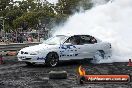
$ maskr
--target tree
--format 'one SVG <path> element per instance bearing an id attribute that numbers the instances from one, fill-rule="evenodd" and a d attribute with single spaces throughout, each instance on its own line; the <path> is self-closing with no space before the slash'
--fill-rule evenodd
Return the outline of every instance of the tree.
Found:
<path id="1" fill-rule="evenodd" d="M 64 14 L 69 14 L 69 15 L 73 14 L 73 10 L 77 7 L 80 0 L 58 0 L 57 7 L 56 8 L 59 13 Z"/>
<path id="2" fill-rule="evenodd" d="M 5 17 L 3 16 L 7 13 L 4 12 L 6 12 L 6 8 L 12 4 L 13 0 L 0 0 L 0 14 L 1 12 L 0 16 Z"/>
<path id="3" fill-rule="evenodd" d="M 29 27 L 36 28 L 39 23 L 39 19 L 43 25 L 45 25 L 44 27 L 50 28 L 53 27 L 52 24 L 53 26 L 52 22 L 56 24 L 59 24 L 65 21 L 71 15 L 78 11 L 79 11 L 80 8 L 77 7 L 81 6 L 86 10 L 92 7 L 91 0 L 58 0 L 58 3 L 56 4 L 52 4 L 48 2 L 46 1 L 48 0 L 20 0 L 16 1 L 10 0 L 0 0 L 0 18 L 1 16 L 5 18 L 5 30 L 14 30 L 18 28 L 24 28 L 25 30 Z"/>

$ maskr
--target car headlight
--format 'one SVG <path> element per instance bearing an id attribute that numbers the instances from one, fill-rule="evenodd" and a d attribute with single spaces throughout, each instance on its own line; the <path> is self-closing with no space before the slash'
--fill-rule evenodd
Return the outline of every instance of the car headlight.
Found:
<path id="1" fill-rule="evenodd" d="M 23 51 L 19 51 L 18 54 L 28 54 L 28 52 Z"/>
<path id="2" fill-rule="evenodd" d="M 30 55 L 37 55 L 37 52 L 31 52 Z"/>
<path id="3" fill-rule="evenodd" d="M 36 55 L 40 53 L 40 51 L 34 51 L 36 52 L 31 52 L 30 55 Z"/>

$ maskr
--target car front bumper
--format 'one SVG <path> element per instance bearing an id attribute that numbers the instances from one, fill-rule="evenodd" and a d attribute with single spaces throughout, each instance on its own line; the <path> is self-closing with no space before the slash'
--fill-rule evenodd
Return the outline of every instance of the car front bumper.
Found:
<path id="1" fill-rule="evenodd" d="M 45 63 L 45 58 L 41 56 L 37 55 L 25 55 L 19 54 L 17 55 L 18 61 L 25 62 L 38 63 Z"/>

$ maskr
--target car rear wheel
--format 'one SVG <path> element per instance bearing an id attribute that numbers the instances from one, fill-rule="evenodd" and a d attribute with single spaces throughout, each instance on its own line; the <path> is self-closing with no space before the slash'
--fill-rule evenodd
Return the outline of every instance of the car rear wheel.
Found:
<path id="1" fill-rule="evenodd" d="M 90 62 L 97 64 L 95 63 L 100 63 L 100 61 L 104 59 L 105 55 L 104 51 L 100 50 L 98 51 L 96 51 L 93 57 L 93 60 Z"/>
<path id="2" fill-rule="evenodd" d="M 59 55 L 58 57 L 57 53 L 49 53 L 46 58 L 47 58 L 46 61 L 46 65 L 51 67 L 55 67 L 58 63 L 59 59 Z"/>

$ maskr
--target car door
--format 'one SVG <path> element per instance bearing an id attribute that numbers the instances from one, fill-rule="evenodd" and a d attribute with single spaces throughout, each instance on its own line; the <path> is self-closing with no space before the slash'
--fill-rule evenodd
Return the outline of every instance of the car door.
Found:
<path id="1" fill-rule="evenodd" d="M 83 49 L 82 54 L 84 58 L 93 58 L 93 54 L 97 51 L 96 45 L 97 41 L 94 37 L 87 35 L 84 35 L 80 36 L 80 37 L 82 41 Z"/>
<path id="2" fill-rule="evenodd" d="M 82 53 L 83 49 L 82 47 L 84 46 L 79 42 L 81 41 L 79 36 L 77 35 L 73 36 L 72 36 L 67 39 L 61 46 L 61 52 L 60 50 L 61 53 L 60 54 L 61 58 L 65 60 L 76 59 L 82 59 L 83 57 Z"/>

